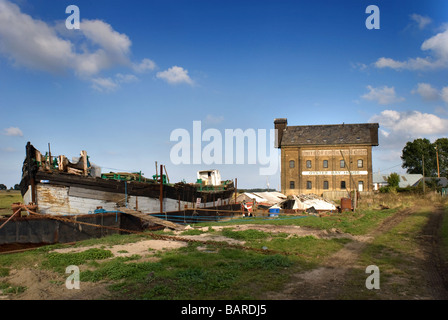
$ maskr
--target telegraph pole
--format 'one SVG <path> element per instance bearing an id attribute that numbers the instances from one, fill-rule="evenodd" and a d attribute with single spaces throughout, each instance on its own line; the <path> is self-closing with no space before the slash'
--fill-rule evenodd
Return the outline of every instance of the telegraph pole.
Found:
<path id="1" fill-rule="evenodd" d="M 435 146 L 436 152 L 437 166 L 438 178 L 440 178 L 439 163 L 438 150 L 437 145 Z"/>
<path id="2" fill-rule="evenodd" d="M 423 193 L 425 193 L 425 179 L 424 164 L 424 155 L 422 155 L 422 162 L 423 178 Z"/>

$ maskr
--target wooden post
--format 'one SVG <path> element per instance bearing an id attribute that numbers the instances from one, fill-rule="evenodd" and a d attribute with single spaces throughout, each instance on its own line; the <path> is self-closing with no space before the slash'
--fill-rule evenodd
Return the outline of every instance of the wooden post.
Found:
<path id="1" fill-rule="evenodd" d="M 351 198 L 352 184 L 352 179 L 353 181 L 353 185 L 355 185 L 354 193 L 354 197 L 353 212 L 355 212 L 356 208 L 357 191 L 357 187 L 353 178 L 351 172 L 349 165 L 347 165 L 347 163 L 343 154 L 342 150 L 340 150 L 341 155 L 343 159 L 345 167 L 346 167 L 349 173 L 350 191 L 349 193 Z M 350 148 L 349 150 L 349 162 L 351 158 L 350 155 Z"/>
<path id="2" fill-rule="evenodd" d="M 235 205 L 237 202 L 237 178 L 235 178 Z"/>
<path id="3" fill-rule="evenodd" d="M 424 168 L 425 170 L 424 165 L 424 155 L 422 155 L 422 164 L 423 176 L 422 180 L 423 178 L 423 193 L 425 193 L 425 172 Z"/>
<path id="4" fill-rule="evenodd" d="M 85 151 L 81 151 L 81 156 L 83 160 L 83 175 L 86 176 L 87 176 L 87 152 Z"/>
<path id="5" fill-rule="evenodd" d="M 48 143 L 49 153 L 49 168 L 51 171 L 52 159 L 51 154 L 50 143 Z"/>
<path id="6" fill-rule="evenodd" d="M 160 213 L 163 213 L 163 165 L 160 165 L 160 194 L 159 198 L 160 202 Z"/>
<path id="7" fill-rule="evenodd" d="M 167 183 L 169 183 L 169 179 L 168 174 L 166 168 L 166 167 L 167 166 L 163 165 L 165 172 L 165 173 L 167 177 Z"/>
<path id="8" fill-rule="evenodd" d="M 42 156 L 40 152 L 36 150 L 36 160 L 40 165 L 41 167 L 42 165 Z"/>
<path id="9" fill-rule="evenodd" d="M 439 164 L 439 160 L 438 151 L 437 144 L 435 147 L 436 151 L 437 165 L 438 178 L 440 178 Z"/>

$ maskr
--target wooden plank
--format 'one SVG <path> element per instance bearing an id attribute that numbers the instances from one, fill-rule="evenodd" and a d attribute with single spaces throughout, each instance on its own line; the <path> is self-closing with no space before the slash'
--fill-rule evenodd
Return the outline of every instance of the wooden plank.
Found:
<path id="1" fill-rule="evenodd" d="M 129 214 L 143 220 L 156 224 L 164 226 L 171 229 L 180 230 L 184 230 L 185 226 L 178 224 L 165 220 L 137 211 L 126 208 L 119 208 L 118 210 L 127 214 Z"/>
<path id="2" fill-rule="evenodd" d="M 72 187 L 69 187 L 69 196 L 85 198 L 92 199 L 108 201 L 113 202 L 117 202 L 124 201 L 127 195 L 118 193 L 101 191 L 83 188 L 81 187 L 70 186 Z"/>

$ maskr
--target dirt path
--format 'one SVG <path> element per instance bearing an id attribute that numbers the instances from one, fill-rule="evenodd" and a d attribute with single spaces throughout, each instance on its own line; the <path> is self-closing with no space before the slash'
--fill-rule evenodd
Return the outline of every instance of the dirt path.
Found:
<path id="1" fill-rule="evenodd" d="M 273 300 L 298 300 L 302 299 L 313 300 L 325 300 L 336 299 L 344 289 L 346 279 L 345 275 L 349 270 L 355 266 L 361 252 L 376 236 L 389 230 L 398 224 L 414 211 L 410 209 L 405 209 L 385 220 L 372 232 L 364 236 L 355 238 L 355 240 L 344 246 L 344 248 L 327 258 L 320 267 L 312 270 L 300 273 L 294 275 L 292 280 L 287 285 L 282 292 L 270 293 L 267 298 Z"/>
<path id="2" fill-rule="evenodd" d="M 328 230 L 319 230 L 305 227 L 293 226 L 252 225 L 231 226 L 237 231 L 252 229 L 269 232 L 283 232 L 297 236 L 305 236 L 312 235 L 320 239 L 349 238 L 353 241 L 348 243 L 340 250 L 326 259 L 318 268 L 295 274 L 282 291 L 268 293 L 262 298 L 268 300 L 325 300 L 339 299 L 343 293 L 350 288 L 350 271 L 356 268 L 362 270 L 358 261 L 362 252 L 378 236 L 392 229 L 418 210 L 418 208 L 401 210 L 385 220 L 374 231 L 362 236 L 354 236 L 340 232 L 336 229 Z M 101 299 L 107 295 L 107 283 L 82 283 L 82 290 L 66 290 L 64 283 L 66 277 L 49 271 L 28 268 L 20 270 L 14 270 L 7 279 L 13 285 L 28 287 L 25 292 L 14 297 L 0 294 L 0 300 L 13 299 Z M 443 262 L 439 250 L 439 235 L 444 208 L 435 206 L 426 224 L 417 240 L 418 246 L 418 265 L 412 266 L 418 270 L 425 282 L 425 288 L 421 289 L 423 299 L 448 299 L 448 264 Z M 187 245 L 183 242 L 160 240 L 144 240 L 139 242 L 122 245 L 115 245 L 109 249 L 117 256 L 124 256 L 138 254 L 150 259 L 154 252 L 172 249 Z M 209 240 L 209 234 L 202 234 L 197 236 L 182 236 L 200 240 Z M 89 248 L 76 248 L 57 249 L 56 252 L 74 252 Z M 217 238 L 213 236 L 212 240 L 231 241 L 235 240 L 223 237 Z M 394 299 L 386 294 L 380 298 Z M 218 230 L 223 227 L 213 227 Z"/>
<path id="3" fill-rule="evenodd" d="M 425 257 L 423 266 L 424 276 L 430 293 L 433 299 L 442 300 L 448 299 L 448 280 L 447 276 L 448 270 L 448 264 L 442 260 L 440 249 L 440 229 L 443 217 L 444 208 L 439 206 L 434 209 L 430 217 L 422 232 L 420 239 L 421 246 Z"/>

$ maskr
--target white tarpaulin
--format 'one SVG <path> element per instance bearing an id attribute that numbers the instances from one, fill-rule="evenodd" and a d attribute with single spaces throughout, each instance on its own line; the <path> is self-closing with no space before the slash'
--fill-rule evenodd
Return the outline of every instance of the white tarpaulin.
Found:
<path id="1" fill-rule="evenodd" d="M 307 194 L 309 195 L 302 194 L 297 196 L 296 195 L 292 195 L 294 203 L 291 209 L 298 210 L 306 210 L 312 207 L 316 210 L 321 211 L 329 211 L 336 210 L 336 205 L 331 201 L 325 199 L 316 195 Z"/>

